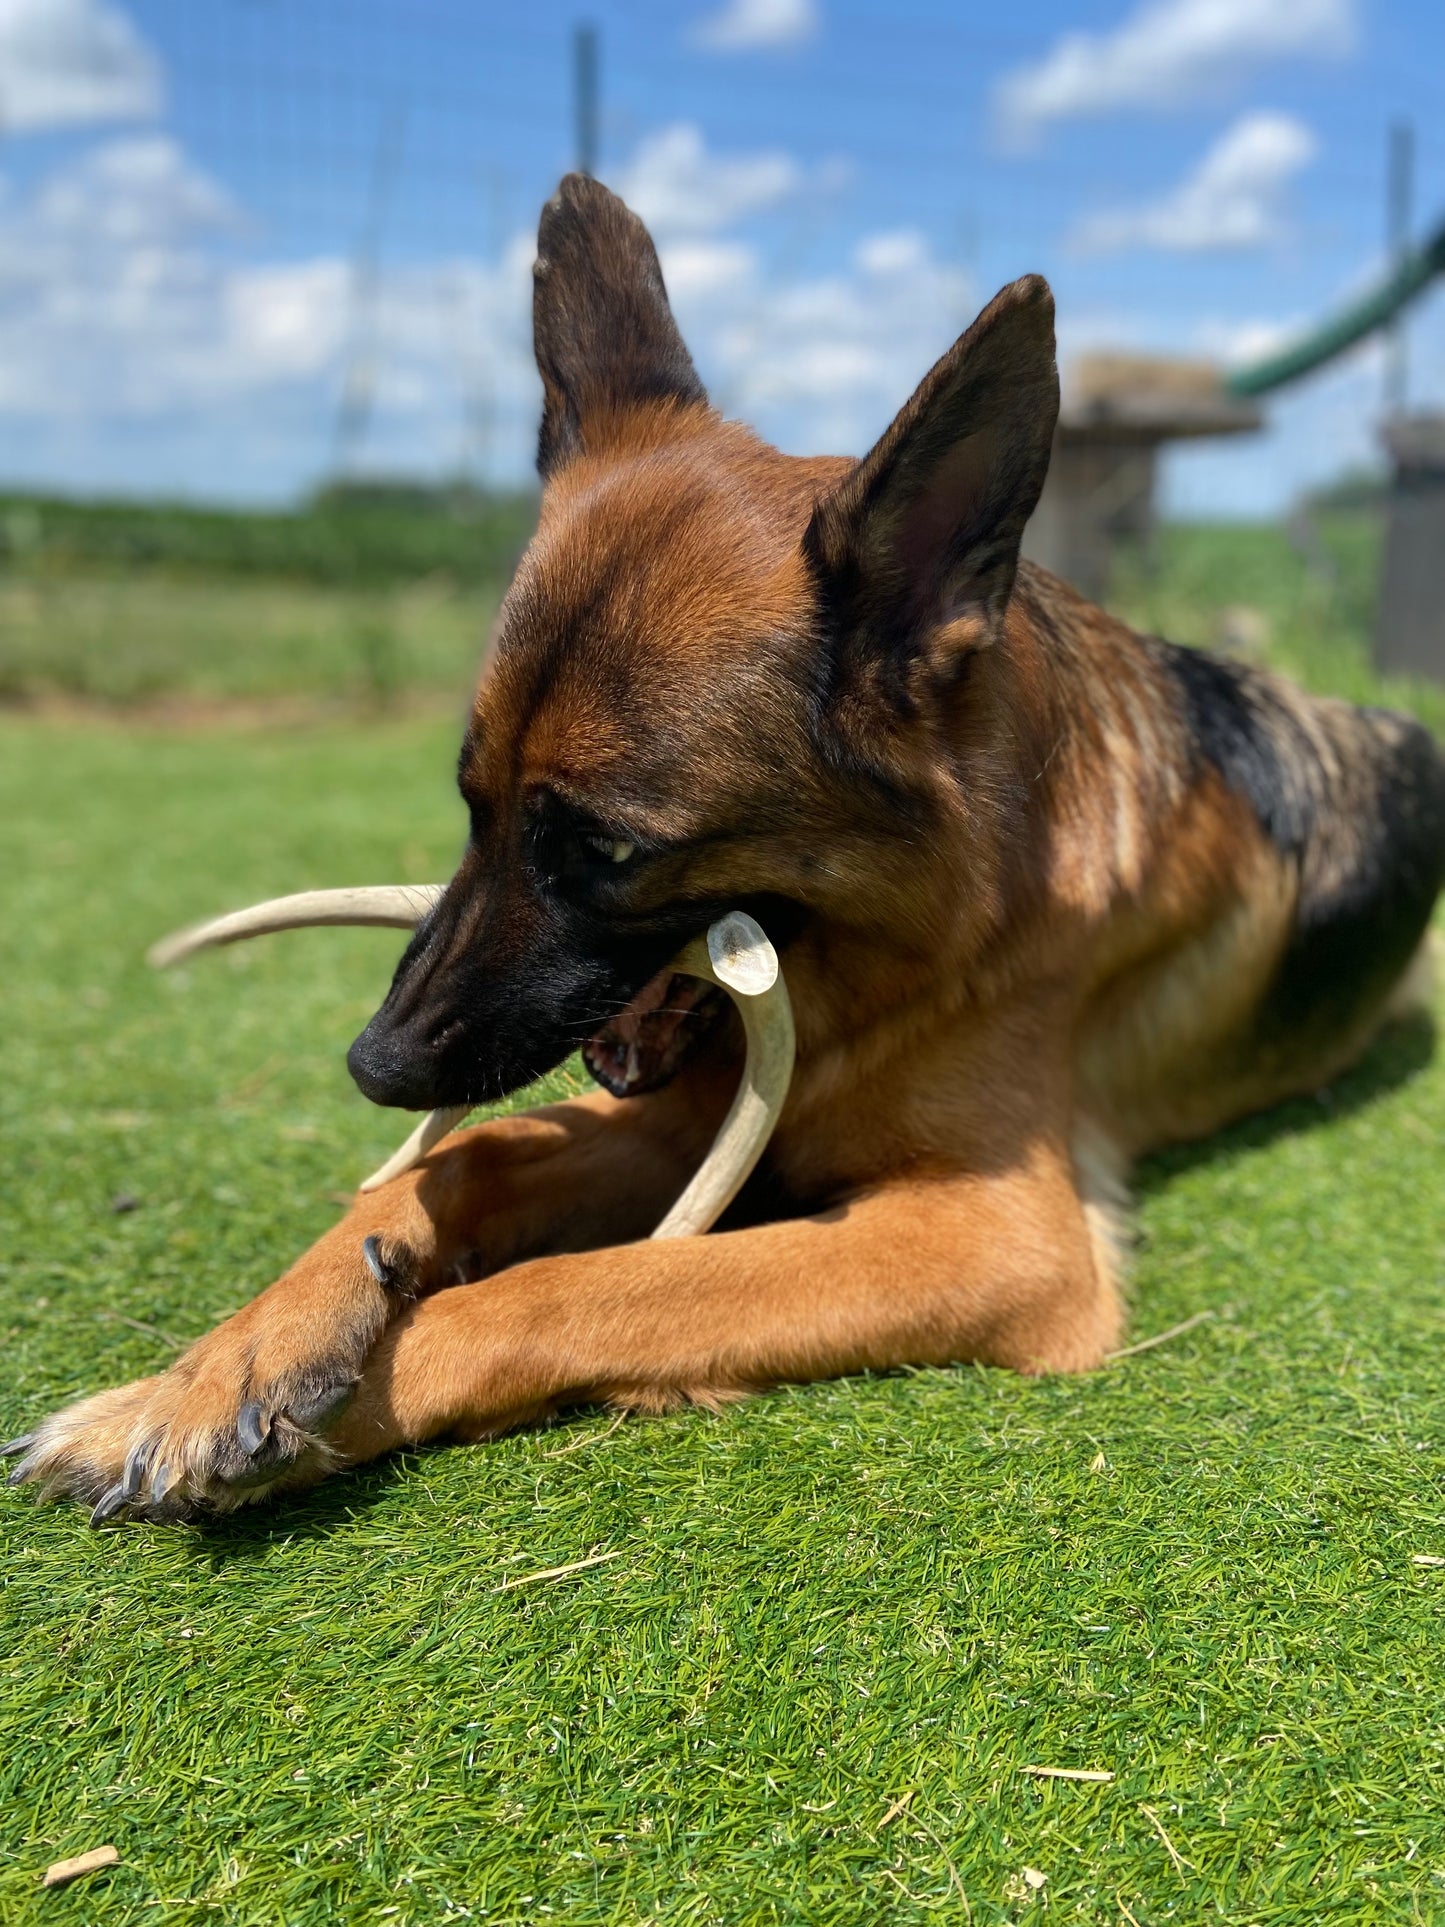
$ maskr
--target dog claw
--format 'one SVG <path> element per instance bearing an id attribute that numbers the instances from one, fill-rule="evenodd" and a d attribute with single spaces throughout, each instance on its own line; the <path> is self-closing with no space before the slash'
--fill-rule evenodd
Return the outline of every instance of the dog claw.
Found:
<path id="1" fill-rule="evenodd" d="M 124 1483 L 119 1481 L 103 1495 L 90 1514 L 89 1523 L 91 1527 L 98 1527 L 118 1512 L 128 1503 Z"/>
<path id="2" fill-rule="evenodd" d="M 364 1240 L 362 1248 L 363 1258 L 375 1281 L 384 1288 L 389 1288 L 393 1282 L 392 1273 L 381 1254 L 379 1238 L 373 1233 Z"/>
<path id="3" fill-rule="evenodd" d="M 302 1431 L 312 1431 L 322 1427 L 336 1417 L 349 1402 L 355 1391 L 356 1380 L 347 1380 L 323 1387 L 307 1398 L 294 1400 L 287 1409 L 287 1417 Z"/>
<path id="4" fill-rule="evenodd" d="M 0 1446 L 0 1459 L 11 1457 L 25 1453 L 39 1435 L 33 1431 L 12 1439 Z"/>
<path id="5" fill-rule="evenodd" d="M 154 1441 L 148 1441 L 132 1449 L 125 1462 L 119 1487 L 127 1503 L 131 1503 L 138 1497 L 144 1484 L 151 1460 L 156 1449 Z"/>
<path id="6" fill-rule="evenodd" d="M 156 1468 L 150 1482 L 150 1504 L 159 1505 L 174 1482 L 174 1474 L 167 1463 L 163 1462 Z"/>
<path id="7" fill-rule="evenodd" d="M 264 1443 L 269 1434 L 269 1426 L 262 1426 L 262 1408 L 259 1402 L 252 1400 L 242 1406 L 237 1416 L 237 1436 L 248 1457 L 254 1457 Z"/>

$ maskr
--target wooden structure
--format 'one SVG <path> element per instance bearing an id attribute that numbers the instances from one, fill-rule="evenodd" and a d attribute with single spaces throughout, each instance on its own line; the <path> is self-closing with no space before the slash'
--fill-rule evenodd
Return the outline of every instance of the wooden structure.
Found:
<path id="1" fill-rule="evenodd" d="M 1261 414 L 1254 402 L 1227 394 L 1219 368 L 1205 362 L 1121 354 L 1094 354 L 1080 358 L 1069 371 L 1046 488 L 1024 535 L 1023 552 L 1097 601 L 1107 598 L 1114 557 L 1122 545 L 1147 550 L 1154 531 L 1158 454 L 1171 441 L 1253 432 L 1261 426 Z"/>
<path id="2" fill-rule="evenodd" d="M 1392 462 L 1375 658 L 1382 670 L 1445 681 L 1445 413 L 1400 416 L 1386 424 L 1382 437 Z"/>

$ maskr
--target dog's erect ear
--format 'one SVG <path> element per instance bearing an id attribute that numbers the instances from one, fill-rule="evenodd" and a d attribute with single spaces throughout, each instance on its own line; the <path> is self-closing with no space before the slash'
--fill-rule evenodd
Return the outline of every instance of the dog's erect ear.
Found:
<path id="1" fill-rule="evenodd" d="M 1052 296 L 1044 279 L 1029 275 L 1002 290 L 928 375 L 869 454 L 816 506 L 804 549 L 817 576 L 837 645 L 846 659 L 885 658 L 902 682 L 920 660 L 944 673 L 966 649 L 993 640 L 1013 587 L 1021 534 L 1043 487 L 1058 410 Z"/>
<path id="2" fill-rule="evenodd" d="M 706 403 L 706 395 L 670 309 L 655 247 L 643 223 L 610 190 L 586 176 L 569 173 L 542 212 L 534 284 L 534 351 L 545 389 L 537 466 L 543 477 L 588 445 L 588 426 L 604 430 L 608 419 L 647 402 Z"/>

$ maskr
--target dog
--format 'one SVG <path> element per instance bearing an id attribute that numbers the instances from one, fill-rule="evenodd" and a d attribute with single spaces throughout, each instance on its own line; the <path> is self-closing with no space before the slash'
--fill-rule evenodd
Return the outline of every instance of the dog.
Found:
<path id="1" fill-rule="evenodd" d="M 581 1051 L 602 1087 L 595 1094 L 455 1132 L 414 1170 L 367 1195 L 277 1282 L 157 1375 L 72 1405 L 22 1441 L 16 1479 L 111 1515 L 188 1519 L 310 1484 L 331 1470 L 442 1435 L 480 1441 L 583 1402 L 651 1412 L 825 1376 L 971 1360 L 1033 1374 L 1088 1371 L 1120 1340 L 1121 1190 L 1131 1161 L 1333 1079 L 1421 989 L 1417 960 L 1445 866 L 1445 760 L 1426 730 L 1399 715 L 1310 698 L 1269 673 L 1135 634 L 1018 554 L 1045 477 L 1058 409 L 1052 298 L 1037 276 L 1007 286 L 942 358 L 864 459 L 789 459 L 712 409 L 674 320 L 647 230 L 605 187 L 573 174 L 541 215 L 534 338 L 543 387 L 540 522 L 503 604 L 459 757 L 470 836 L 457 874 L 412 941 L 348 1065 L 369 1099 L 412 1109 L 495 1101 Z M 779 946 L 796 1014 L 798 1064 L 765 1160 L 713 1235 L 646 1241 L 710 1143 L 739 1074 L 740 1030 L 724 1002 L 672 994 L 667 962 L 720 911 L 749 910 Z"/>

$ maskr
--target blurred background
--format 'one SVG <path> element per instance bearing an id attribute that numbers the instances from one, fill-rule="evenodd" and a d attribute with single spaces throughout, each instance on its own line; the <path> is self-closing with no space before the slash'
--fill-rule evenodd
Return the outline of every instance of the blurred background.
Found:
<path id="1" fill-rule="evenodd" d="M 863 451 L 925 370 L 1001 283 L 1028 269 L 1048 274 L 1058 298 L 1066 409 L 1048 496 L 1027 538 L 1035 554 L 1135 619 L 1188 640 L 1269 657 L 1322 687 L 1395 694 L 1433 715 L 1445 646 L 1445 16 L 1436 0 L 1023 0 L 1004 10 L 930 0 L 654 0 L 508 6 L 431 0 L 0 0 L 0 702 L 30 710 L 101 705 L 149 716 L 304 715 L 313 706 L 457 704 L 470 682 L 487 619 L 531 523 L 538 386 L 530 358 L 530 263 L 538 208 L 568 166 L 595 170 L 650 222 L 679 318 L 714 399 L 792 452 Z"/>

